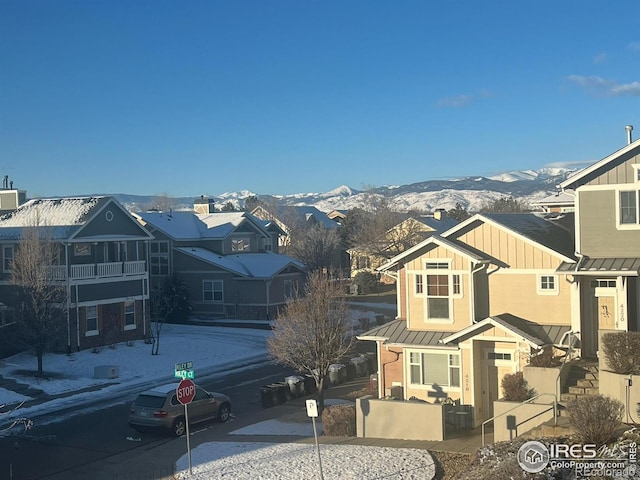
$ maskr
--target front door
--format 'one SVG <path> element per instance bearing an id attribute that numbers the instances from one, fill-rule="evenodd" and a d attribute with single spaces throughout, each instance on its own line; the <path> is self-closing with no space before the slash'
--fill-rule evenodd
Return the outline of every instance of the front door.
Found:
<path id="1" fill-rule="evenodd" d="M 483 357 L 483 370 L 482 391 L 484 419 L 488 419 L 493 417 L 493 402 L 503 396 L 501 385 L 503 377 L 514 372 L 515 368 L 513 361 L 513 352 L 497 352 L 493 349 L 485 349 Z"/>
<path id="2" fill-rule="evenodd" d="M 614 297 L 602 296 L 597 298 L 598 306 L 598 330 L 615 330 L 615 301 Z"/>

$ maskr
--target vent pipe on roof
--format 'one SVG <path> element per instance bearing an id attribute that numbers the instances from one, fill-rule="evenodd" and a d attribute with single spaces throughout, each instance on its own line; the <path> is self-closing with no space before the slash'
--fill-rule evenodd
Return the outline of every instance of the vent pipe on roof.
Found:
<path id="1" fill-rule="evenodd" d="M 627 136 L 628 144 L 631 144 L 632 142 L 632 133 L 633 127 L 632 125 L 628 125 L 624 127 L 627 132 Z"/>

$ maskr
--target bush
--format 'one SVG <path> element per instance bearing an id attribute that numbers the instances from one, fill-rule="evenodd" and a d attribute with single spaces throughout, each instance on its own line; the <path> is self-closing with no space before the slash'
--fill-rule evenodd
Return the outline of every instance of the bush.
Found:
<path id="1" fill-rule="evenodd" d="M 602 349 L 607 363 L 613 372 L 620 374 L 629 374 L 640 375 L 640 332 L 616 332 L 614 333 L 607 333 L 602 336 Z"/>
<path id="2" fill-rule="evenodd" d="M 322 421 L 324 434 L 328 436 L 349 437 L 356 436 L 356 411 L 355 406 L 346 404 L 342 405 L 337 405 L 326 407 L 322 413 Z"/>
<path id="3" fill-rule="evenodd" d="M 614 433 L 621 423 L 624 410 L 623 404 L 617 400 L 601 395 L 590 395 L 579 397 L 568 402 L 567 409 L 569 419 L 578 440 L 584 443 L 593 443 L 599 446 L 603 445 L 614 438 Z"/>
<path id="4" fill-rule="evenodd" d="M 530 365 L 534 367 L 542 367 L 547 368 L 556 367 L 560 365 L 561 363 L 560 359 L 554 355 L 553 346 L 545 346 L 541 351 L 537 352 L 530 357 Z"/>
<path id="5" fill-rule="evenodd" d="M 363 294 L 367 294 L 375 292 L 379 282 L 377 277 L 374 273 L 368 272 L 359 272 L 353 279 L 353 283 L 358 286 L 358 293 Z"/>
<path id="6" fill-rule="evenodd" d="M 534 390 L 528 387 L 527 381 L 523 377 L 522 372 L 517 372 L 512 374 L 508 374 L 503 377 L 501 384 L 503 392 L 503 399 L 509 401 L 522 402 L 531 398 L 534 394 Z"/>

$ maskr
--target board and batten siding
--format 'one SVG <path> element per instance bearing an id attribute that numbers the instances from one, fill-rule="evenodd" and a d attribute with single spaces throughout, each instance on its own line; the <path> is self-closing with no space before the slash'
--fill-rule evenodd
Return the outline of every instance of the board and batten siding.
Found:
<path id="1" fill-rule="evenodd" d="M 640 164 L 640 149 L 635 148 L 618 159 L 615 166 L 609 164 L 607 169 L 603 170 L 601 174 L 594 173 L 584 185 L 593 186 L 628 184 L 634 183 L 635 179 L 633 165 Z"/>
<path id="2" fill-rule="evenodd" d="M 507 264 L 510 268 L 525 269 L 556 269 L 561 262 L 558 257 L 537 247 L 533 244 L 515 236 L 491 224 L 482 223 L 475 228 L 466 232 L 457 239 Z"/>

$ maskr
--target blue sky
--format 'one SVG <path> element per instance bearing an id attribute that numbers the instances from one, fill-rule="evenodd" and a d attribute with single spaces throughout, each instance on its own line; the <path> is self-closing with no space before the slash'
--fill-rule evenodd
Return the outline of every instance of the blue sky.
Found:
<path id="1" fill-rule="evenodd" d="M 640 135 L 640 4 L 637 0 L 523 1 L 468 1 L 242 0 L 228 1 L 100 0 L 0 0 L 0 172 L 31 196 L 119 193 L 184 196 L 247 190 L 260 194 L 322 193 L 343 184 L 356 188 L 405 184 L 427 180 L 593 162 L 626 145 L 625 125 L 635 123 L 634 139 Z"/>

